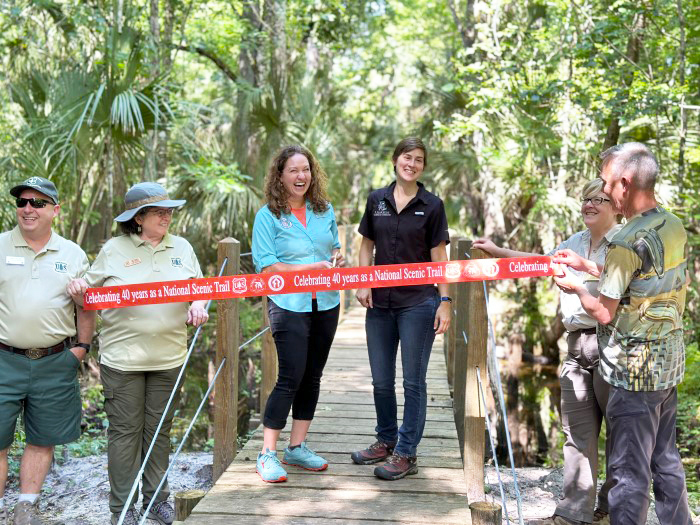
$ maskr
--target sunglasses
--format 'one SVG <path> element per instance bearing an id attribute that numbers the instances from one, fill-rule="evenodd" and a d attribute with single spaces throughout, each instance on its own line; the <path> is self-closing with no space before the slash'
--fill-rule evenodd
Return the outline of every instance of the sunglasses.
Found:
<path id="1" fill-rule="evenodd" d="M 31 207 L 36 209 L 43 208 L 48 204 L 54 204 L 50 201 L 38 198 L 29 198 L 31 199 L 23 198 L 16 198 L 16 204 L 17 208 L 24 208 L 28 202 Z"/>
<path id="2" fill-rule="evenodd" d="M 588 202 L 596 206 L 600 206 L 603 202 L 610 202 L 610 199 L 608 199 L 600 197 L 597 197 L 593 198 L 582 198 L 580 202 L 584 205 Z"/>

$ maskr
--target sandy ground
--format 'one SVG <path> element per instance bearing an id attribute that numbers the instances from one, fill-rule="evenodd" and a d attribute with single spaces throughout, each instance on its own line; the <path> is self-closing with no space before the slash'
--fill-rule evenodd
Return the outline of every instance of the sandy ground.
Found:
<path id="1" fill-rule="evenodd" d="M 40 507 L 45 516 L 57 524 L 74 525 L 108 525 L 110 518 L 108 503 L 109 484 L 107 477 L 106 455 L 81 458 L 72 458 L 52 470 L 44 486 Z M 562 469 L 525 468 L 516 470 L 522 502 L 521 508 L 524 520 L 550 516 L 555 508 L 561 490 L 562 478 Z M 169 477 L 171 493 L 189 489 L 209 490 L 211 484 L 211 473 L 212 455 L 205 453 L 192 453 L 181 455 Z M 518 524 L 518 513 L 513 480 L 509 469 L 501 469 L 501 475 L 507 499 L 506 504 L 511 523 Z M 489 466 L 486 470 L 487 501 L 501 502 L 500 493 L 495 469 Z M 8 505 L 13 506 L 17 498 L 17 479 L 11 479 L 5 498 Z M 659 525 L 652 505 L 646 525 Z M 700 515 L 700 508 L 692 510 Z M 696 519 L 695 524 L 700 525 L 700 519 Z M 155 525 L 155 522 L 149 521 L 148 525 Z"/>

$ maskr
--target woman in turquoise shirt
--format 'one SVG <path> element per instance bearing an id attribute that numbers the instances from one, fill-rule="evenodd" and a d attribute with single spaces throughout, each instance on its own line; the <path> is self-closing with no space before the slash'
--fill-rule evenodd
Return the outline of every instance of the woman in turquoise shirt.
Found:
<path id="1" fill-rule="evenodd" d="M 306 447 L 305 440 L 318 401 L 321 377 L 335 333 L 338 321 L 340 296 L 338 291 L 269 295 L 268 310 L 271 330 L 277 349 L 279 372 L 277 382 L 267 402 L 263 418 L 264 440 L 256 468 L 264 482 L 286 481 L 288 475 L 277 458 L 276 447 L 280 432 L 284 428 L 291 408 L 293 421 L 289 446 L 285 449 L 282 462 L 311 470 L 325 470 L 328 465 L 327 461 Z M 265 181 L 266 204 L 256 214 L 253 230 L 252 254 L 257 272 L 279 272 L 324 269 L 344 266 L 333 208 L 328 201 L 326 175 L 312 154 L 301 146 L 288 146 L 281 150 L 272 162 Z"/>

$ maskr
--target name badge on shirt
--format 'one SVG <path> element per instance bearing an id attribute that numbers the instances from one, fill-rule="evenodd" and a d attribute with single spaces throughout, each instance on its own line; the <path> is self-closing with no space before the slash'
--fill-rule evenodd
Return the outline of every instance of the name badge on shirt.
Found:
<path id="1" fill-rule="evenodd" d="M 417 211 L 416 210 L 415 215 L 418 215 L 423 216 L 424 214 L 424 212 L 422 211 Z"/>
<path id="2" fill-rule="evenodd" d="M 9 265 L 24 265 L 25 263 L 25 259 L 24 257 L 14 256 L 6 256 L 6 264 Z"/>
<path id="3" fill-rule="evenodd" d="M 125 267 L 129 267 L 140 264 L 143 261 L 139 258 L 135 258 L 133 259 L 132 259 L 125 261 L 124 265 Z"/>

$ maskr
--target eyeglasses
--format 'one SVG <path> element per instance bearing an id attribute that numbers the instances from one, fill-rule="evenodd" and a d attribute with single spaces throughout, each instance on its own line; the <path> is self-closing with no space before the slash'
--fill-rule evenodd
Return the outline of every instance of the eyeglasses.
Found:
<path id="1" fill-rule="evenodd" d="M 173 215 L 174 209 L 172 208 L 147 208 L 149 209 L 145 212 L 147 213 L 151 213 L 156 214 L 161 218 L 165 218 Z"/>
<path id="2" fill-rule="evenodd" d="M 599 206 L 600 205 L 604 202 L 610 202 L 610 199 L 599 197 L 596 197 L 592 198 L 582 198 L 581 201 L 582 205 L 584 205 L 589 202 L 593 205 L 595 206 Z"/>
<path id="3" fill-rule="evenodd" d="M 38 198 L 29 198 L 31 199 L 23 198 L 16 198 L 16 204 L 17 208 L 23 208 L 29 203 L 31 207 L 35 209 L 44 208 L 48 204 L 54 204 L 50 201 Z"/>

